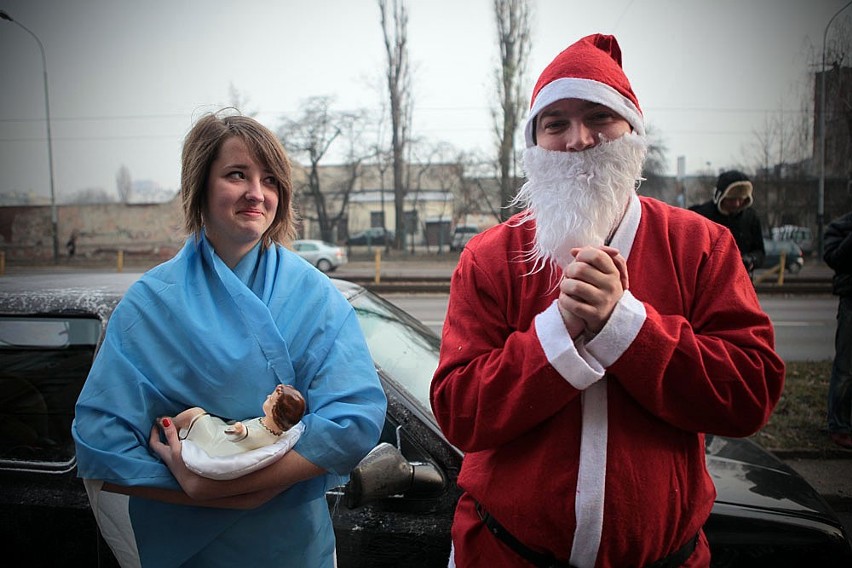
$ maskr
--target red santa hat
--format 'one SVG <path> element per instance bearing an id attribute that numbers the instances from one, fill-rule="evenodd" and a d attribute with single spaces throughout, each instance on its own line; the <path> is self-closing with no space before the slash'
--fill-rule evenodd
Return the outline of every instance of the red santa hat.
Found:
<path id="1" fill-rule="evenodd" d="M 643 116 L 636 97 L 622 68 L 621 51 L 615 36 L 595 34 L 584 37 L 561 52 L 544 70 L 538 80 L 533 91 L 530 110 L 525 128 L 525 137 L 527 148 L 536 145 L 533 138 L 535 118 L 544 108 L 558 100 L 572 98 L 586 100 L 605 105 L 626 119 L 636 133 L 644 136 L 645 130 Z"/>

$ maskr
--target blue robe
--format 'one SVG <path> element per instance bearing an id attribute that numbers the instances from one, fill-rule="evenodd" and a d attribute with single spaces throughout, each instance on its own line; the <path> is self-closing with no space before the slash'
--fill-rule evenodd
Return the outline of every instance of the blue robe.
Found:
<path id="1" fill-rule="evenodd" d="M 290 384 L 304 394 L 307 405 L 304 432 L 294 450 L 329 473 L 297 484 L 256 510 L 244 511 L 180 506 L 131 497 L 127 508 L 142 566 L 165 567 L 175 565 L 224 566 L 236 558 L 240 566 L 265 565 L 330 566 L 334 540 L 324 492 L 345 482 L 348 473 L 378 441 L 387 403 L 353 308 L 325 276 L 286 248 L 277 246 L 261 252 L 259 245 L 231 271 L 203 237 L 197 241 L 191 237 L 176 257 L 144 274 L 128 291 L 110 318 L 105 338 L 78 401 L 72 430 L 76 445 L 79 477 L 122 485 L 180 489 L 170 471 L 148 447 L 149 432 L 157 417 L 173 416 L 190 406 L 201 406 L 214 415 L 235 419 L 256 416 L 265 397 L 278 384 Z"/>

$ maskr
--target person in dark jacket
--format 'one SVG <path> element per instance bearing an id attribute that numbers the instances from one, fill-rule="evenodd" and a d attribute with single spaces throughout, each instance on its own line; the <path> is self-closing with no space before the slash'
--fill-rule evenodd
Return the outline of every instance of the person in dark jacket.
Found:
<path id="1" fill-rule="evenodd" d="M 694 211 L 711 220 L 728 228 L 734 237 L 746 267 L 750 273 L 763 265 L 765 254 L 761 224 L 757 215 L 751 207 L 753 203 L 753 185 L 745 174 L 735 169 L 719 174 L 713 199 L 704 203 L 689 208 Z"/>
<path id="2" fill-rule="evenodd" d="M 835 344 L 835 353 L 828 393 L 828 428 L 831 439 L 838 445 L 852 450 L 852 211 L 828 224 L 824 234 L 824 260 L 835 272 L 833 279 L 833 291 L 839 298 Z"/>

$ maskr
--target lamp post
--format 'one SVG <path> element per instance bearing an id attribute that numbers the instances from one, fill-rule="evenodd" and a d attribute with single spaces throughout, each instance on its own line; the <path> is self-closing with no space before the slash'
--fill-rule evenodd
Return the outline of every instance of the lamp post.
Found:
<path id="1" fill-rule="evenodd" d="M 818 250 L 819 258 L 822 259 L 824 252 L 824 203 L 825 181 L 825 154 L 826 122 L 825 118 L 826 110 L 826 71 L 825 66 L 827 35 L 830 25 L 838 15 L 852 4 L 852 0 L 836 12 L 830 19 L 827 24 L 824 31 L 821 68 L 820 107 L 820 171 L 818 201 L 817 221 L 818 225 L 818 241 L 819 245 Z"/>
<path id="2" fill-rule="evenodd" d="M 17 25 L 35 39 L 40 50 L 43 69 L 44 94 L 47 130 L 48 158 L 51 205 L 52 240 L 53 242 L 53 257 L 54 263 L 58 263 L 58 228 L 53 165 L 51 127 L 48 82 L 48 75 L 46 63 L 45 51 L 42 43 L 35 33 L 19 22 L 13 19 L 7 12 L 0 10 L 0 19 L 8 21 Z"/>

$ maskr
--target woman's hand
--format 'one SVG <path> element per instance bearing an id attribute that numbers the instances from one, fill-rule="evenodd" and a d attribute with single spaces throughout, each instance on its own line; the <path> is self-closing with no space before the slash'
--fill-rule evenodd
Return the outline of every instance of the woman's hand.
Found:
<path id="1" fill-rule="evenodd" d="M 150 447 L 167 466 L 184 492 L 197 506 L 222 507 L 244 509 L 249 509 L 262 505 L 289 487 L 281 483 L 282 475 L 275 476 L 270 469 L 274 464 L 256 472 L 231 480 L 215 480 L 201 476 L 188 469 L 181 455 L 181 442 L 178 436 L 178 432 L 172 419 L 164 416 L 152 428 L 149 443 Z M 161 432 L 166 442 L 160 438 Z M 262 470 L 269 470 L 262 474 Z M 261 474 L 267 479 L 262 479 Z"/>
<path id="2" fill-rule="evenodd" d="M 157 420 L 157 422 L 152 428 L 149 440 L 149 446 L 167 466 L 186 494 L 194 499 L 203 498 L 194 494 L 195 489 L 192 477 L 199 477 L 187 468 L 181 455 L 182 443 L 172 419 L 168 417 L 164 417 Z M 161 440 L 161 432 L 166 441 Z"/>

